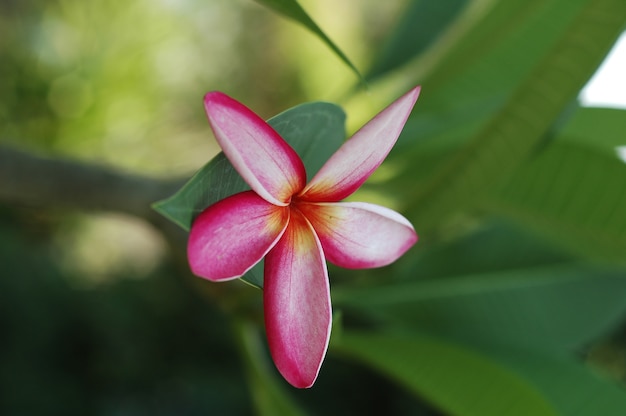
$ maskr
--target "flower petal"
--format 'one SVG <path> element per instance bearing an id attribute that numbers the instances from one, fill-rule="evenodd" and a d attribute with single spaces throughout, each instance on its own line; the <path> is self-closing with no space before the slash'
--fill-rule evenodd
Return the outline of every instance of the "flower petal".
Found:
<path id="1" fill-rule="evenodd" d="M 383 161 L 390 151 L 397 140 L 416 101 L 420 91 L 420 86 L 413 89 L 387 107 L 366 124 L 338 149 L 319 171 L 301 193 L 302 198 L 311 201 L 340 201 L 351 194 L 362 185 L 371 174 Z"/>
<path id="2" fill-rule="evenodd" d="M 418 237 L 409 221 L 397 212 L 377 205 L 359 202 L 346 202 L 342 203 L 299 203 L 298 207 L 312 225 L 320 240 L 326 257 L 330 262 L 341 267 L 350 268 L 367 268 L 384 266 L 393 262 L 405 253 L 410 247 L 416 243 Z"/>
<path id="3" fill-rule="evenodd" d="M 217 140 L 224 153 L 239 173 L 255 192 L 267 201 L 276 205 L 287 205 L 291 196 L 302 189 L 305 184 L 306 176 L 304 165 L 295 151 L 280 137 L 276 131 L 257 115 L 241 103 L 220 92 L 210 92 L 205 95 L 204 103 L 208 118 Z"/>
<path id="4" fill-rule="evenodd" d="M 310 225 L 300 213 L 292 211 L 289 226 L 278 243 L 267 255 L 265 260 L 264 303 L 266 331 L 271 354 L 278 369 L 288 382 L 299 388 L 308 388 L 313 384 L 317 376 L 327 349 L 330 335 L 332 317 L 327 269 L 320 243 Z"/>
<path id="5" fill-rule="evenodd" d="M 246 191 L 231 196 L 212 205 L 202 212 L 194 221 L 191 228 L 188 243 L 188 259 L 192 272 L 197 275 L 215 281 L 226 280 L 240 277 L 264 257 L 267 252 L 273 247 L 284 231 L 289 221 L 289 208 L 272 205 L 252 191 Z"/>

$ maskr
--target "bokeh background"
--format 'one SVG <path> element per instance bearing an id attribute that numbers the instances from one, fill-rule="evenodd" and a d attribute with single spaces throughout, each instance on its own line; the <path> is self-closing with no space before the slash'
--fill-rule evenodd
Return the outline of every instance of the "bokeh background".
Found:
<path id="1" fill-rule="evenodd" d="M 452 212 L 445 222 L 414 205 L 446 159 L 493 119 L 551 50 L 568 25 L 593 1 L 512 2 L 509 9 L 492 0 L 450 1 L 442 8 L 425 1 L 392 0 L 300 1 L 304 8 L 368 78 L 368 87 L 320 40 L 296 23 L 250 0 L 96 0 L 0 1 L 0 145 L 30 157 L 70 161 L 167 185 L 171 191 L 218 153 L 201 104 L 205 92 L 218 89 L 242 101 L 266 119 L 302 102 L 321 100 L 341 104 L 347 113 L 349 133 L 410 86 L 425 83 L 416 112 L 425 111 L 408 124 L 401 147 L 356 198 L 383 202 L 425 222 L 415 224 L 422 240 L 406 261 L 380 271 L 343 271 L 331 268 L 341 319 L 334 328 L 405 328 L 412 319 L 431 332 L 475 347 L 488 338 L 516 345 L 562 328 L 574 345 L 571 356 L 602 377 L 612 395 L 606 415 L 618 414 L 626 365 L 626 287 L 622 284 L 625 230 L 621 220 L 606 220 L 613 233 L 596 234 L 595 216 L 622 217 L 624 192 L 610 200 L 594 193 L 586 197 L 597 210 L 573 208 L 573 219 L 592 217 L 579 235 L 567 225 L 545 226 L 559 209 L 542 218 L 478 203 L 471 211 Z M 0 415 L 157 415 L 338 414 L 463 414 L 441 405 L 441 398 L 406 387 L 393 371 L 376 371 L 350 356 L 349 349 L 331 350 L 314 389 L 295 392 L 276 375 L 264 345 L 260 291 L 237 281 L 217 286 L 190 275 L 184 257 L 184 233 L 169 229 L 152 214 L 138 215 L 132 209 L 75 204 L 85 190 L 68 183 L 66 191 L 77 198 L 1 198 L 0 206 Z M 595 129 L 611 132 L 600 151 L 614 168 L 610 189 L 623 189 L 623 169 L 615 153 L 626 124 L 622 111 L 567 118 L 581 109 L 574 94 L 570 104 L 559 109 L 550 130 L 555 137 L 564 125 L 571 143 L 584 143 Z M 391 285 L 467 274 L 470 290 L 463 283 L 412 289 L 424 303 L 415 313 L 411 298 L 394 304 L 398 292 L 388 292 L 378 307 L 375 297 L 378 282 Z M 469 49 L 453 49 L 490 10 L 500 13 L 497 25 L 473 33 Z M 484 339 L 473 338 L 474 327 L 446 331 L 471 310 L 478 325 L 488 315 Z M 610 47 L 605 41 L 590 67 L 588 79 Z M 503 286 L 492 286 L 485 274 L 503 272 Z M 566 211 L 570 203 L 569 190 L 552 202 Z M 499 307 L 524 322 L 498 321 Z M 614 294 L 605 312 L 594 314 L 609 292 Z M 589 170 L 564 184 L 583 182 L 596 171 Z M 535 327 L 552 314 L 561 317 L 538 331 Z M 453 303 L 457 293 L 485 295 Z M 586 278 L 607 273 L 599 288 Z M 456 59 L 462 66 L 439 68 L 445 59 Z M 580 322 L 589 314 L 599 318 L 565 328 L 568 321 Z M 586 246 L 571 241 L 582 235 L 591 237 Z M 369 301 L 383 316 L 365 313 Z M 566 388 L 555 402 L 577 393 Z M 539 167 L 540 176 L 548 181 L 552 173 Z M 21 183 L 22 178 L 11 177 L 0 183 Z M 510 295 L 509 288 L 521 287 L 524 293 Z M 529 375 L 538 391 L 546 386 Z M 540 140 L 531 152 L 549 146 Z M 525 34 L 538 32 L 538 39 L 527 39 Z M 529 334 L 509 335 L 523 327 Z M 559 277 L 574 284 L 558 286 Z M 272 385 L 270 394 L 258 385 Z M 591 182 L 581 190 L 597 189 Z M 523 283 L 527 269 L 531 284 Z M 532 292 L 537 285 L 550 290 Z"/>

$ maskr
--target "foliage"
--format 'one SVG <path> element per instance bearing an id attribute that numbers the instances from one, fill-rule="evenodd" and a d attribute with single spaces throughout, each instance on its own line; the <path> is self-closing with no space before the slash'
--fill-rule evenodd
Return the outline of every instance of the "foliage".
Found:
<path id="1" fill-rule="evenodd" d="M 582 107 L 576 97 L 626 25 L 626 3 L 622 0 L 484 0 L 432 2 L 405 0 L 384 38 L 370 47 L 371 62 L 362 65 L 369 84 L 368 96 L 359 91 L 360 75 L 341 94 L 349 117 L 363 100 L 380 109 L 414 84 L 423 85 L 422 95 L 384 169 L 362 188 L 362 196 L 393 201 L 415 226 L 421 241 L 400 262 L 382 269 L 360 271 L 330 270 L 336 319 L 329 357 L 313 390 L 292 392 L 274 374 L 261 341 L 258 291 L 233 281 L 220 290 L 206 282 L 187 283 L 186 267 L 168 259 L 151 278 L 80 290 L 68 287 L 54 258 L 46 252 L 53 238 L 32 233 L 42 219 L 19 207 L 3 211 L 4 228 L 0 229 L 0 252 L 4 268 L 0 328 L 9 343 L 2 343 L 0 361 L 18 377 L 2 378 L 4 414 L 40 414 L 52 408 L 64 413 L 149 413 L 159 406 L 164 413 L 249 412 L 254 405 L 259 414 L 353 413 L 482 415 L 626 415 L 626 395 L 617 381 L 590 370 L 593 349 L 619 342 L 626 311 L 624 162 L 616 157 L 615 146 L 624 145 L 625 110 Z M 150 114 L 174 111 L 165 135 L 171 142 L 173 126 L 191 125 L 175 148 L 184 148 L 209 131 L 201 116 L 159 100 L 177 89 L 178 102 L 200 104 L 201 93 L 226 79 L 230 61 L 221 62 L 223 72 L 162 86 L 149 70 L 149 59 L 140 54 L 126 66 L 132 79 L 122 69 L 104 70 L 117 49 L 105 42 L 106 52 L 81 65 L 70 64 L 72 78 L 46 54 L 38 67 L 13 35 L 0 38 L 9 51 L 0 61 L 1 91 L 8 101 L 0 106 L 0 139 L 16 142 L 16 133 L 31 143 L 41 131 L 56 139 L 35 145 L 81 154 L 80 135 L 98 132 L 112 114 L 134 113 L 145 122 Z M 240 92 L 268 115 L 306 98 L 297 74 L 287 69 L 299 57 L 296 49 L 288 56 L 258 53 L 279 44 L 284 31 L 257 41 L 249 29 L 251 48 L 234 59 L 242 68 Z M 297 149 L 312 174 L 345 137 L 344 113 L 334 104 L 313 101 L 280 113 L 269 122 Z M 221 154 L 215 157 L 176 195 L 156 208 L 186 228 L 200 209 L 246 186 Z M 303 25 L 330 47 L 326 52 L 359 73 L 336 44 L 351 53 L 352 44 L 334 41 L 322 29 L 326 15 L 307 14 L 296 1 L 258 1 Z M 70 9 L 40 9 L 8 4 L 0 8 L 21 7 L 31 21 L 60 22 L 72 27 Z M 141 81 L 137 99 L 107 113 L 103 90 L 123 80 L 111 93 L 116 100 L 128 86 Z M 54 79 L 58 88 L 75 92 L 72 104 L 54 101 Z M 603 372 L 623 374 L 624 345 L 620 343 L 618 365 L 604 366 Z M 191 30 L 156 7 L 152 13 L 182 31 Z M 78 114 L 82 86 L 89 85 L 92 102 Z M 40 404 L 20 398 L 27 389 L 46 393 Z M 129 44 L 143 44 L 159 34 L 146 32 Z M 48 227 L 52 236 L 65 216 L 58 214 Z M 212 151 L 190 156 L 198 166 Z M 245 279 L 257 287 L 263 285 L 254 272 Z M 278 61 L 275 72 L 267 70 L 265 59 Z M 206 2 L 189 2 L 197 12 Z M 275 22 L 268 12 L 257 19 Z M 135 169 L 160 170 L 137 163 Z M 14 22 L 15 28 L 27 32 L 27 26 Z M 227 86 L 237 90 L 237 81 L 229 80 Z M 201 301 L 206 293 L 214 307 Z M 196 54 L 181 54 L 183 62 Z M 373 111 L 355 118 L 371 118 Z"/>

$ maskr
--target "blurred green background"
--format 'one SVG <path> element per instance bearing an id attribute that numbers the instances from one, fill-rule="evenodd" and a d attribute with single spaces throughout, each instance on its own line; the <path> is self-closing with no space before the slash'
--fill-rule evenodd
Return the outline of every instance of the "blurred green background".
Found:
<path id="1" fill-rule="evenodd" d="M 119 195 L 101 206 L 78 203 L 84 189 L 67 182 L 65 191 L 77 198 L 11 197 L 47 179 L 28 176 L 37 169 L 0 169 L 0 344 L 0 414 L 13 415 L 229 415 L 233 414 L 626 415 L 623 384 L 626 367 L 626 214 L 626 168 L 614 149 L 626 143 L 625 110 L 583 108 L 576 98 L 626 25 L 624 0 L 485 0 L 301 1 L 303 7 L 364 74 L 368 87 L 313 33 L 259 3 L 246 0 L 0 1 L 0 151 L 5 168 L 17 157 L 67 160 L 122 175 L 138 175 L 156 189 L 142 210 L 129 207 Z M 395 151 L 354 199 L 382 202 L 404 213 L 414 224 L 421 240 L 399 263 L 380 270 L 349 271 L 330 268 L 336 322 L 330 352 L 314 388 L 295 392 L 276 375 L 264 345 L 260 291 L 239 282 L 213 284 L 191 276 L 184 258 L 184 234 L 165 225 L 147 206 L 173 189 L 218 153 L 201 104 L 204 92 L 220 89 L 267 118 L 302 102 L 319 100 L 339 103 L 347 112 L 350 133 L 407 89 L 422 83 L 422 94 Z M 91 190 L 106 200 L 110 188 Z M 3 149 L 19 149 L 15 157 Z"/>

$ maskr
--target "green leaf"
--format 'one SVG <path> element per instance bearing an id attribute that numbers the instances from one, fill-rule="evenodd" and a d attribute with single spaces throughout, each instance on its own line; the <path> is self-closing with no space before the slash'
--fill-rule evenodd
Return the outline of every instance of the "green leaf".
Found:
<path id="1" fill-rule="evenodd" d="M 472 10 L 483 17 L 476 20 L 471 30 L 451 26 L 450 31 L 464 33 L 433 66 L 426 76 L 414 80 L 424 86 L 418 106 L 409 119 L 396 147 L 396 152 L 391 154 L 391 162 L 396 156 L 403 160 L 412 160 L 405 179 L 399 186 L 408 186 L 412 184 L 414 188 L 424 188 L 427 184 L 414 183 L 415 179 L 427 180 L 459 147 L 473 136 L 479 134 L 520 84 L 528 79 L 539 60 L 550 53 L 550 49 L 568 28 L 586 0 L 512 0 L 504 2 L 482 1 L 480 8 L 488 11 Z"/>
<path id="2" fill-rule="evenodd" d="M 483 17 L 475 21 L 471 29 L 460 38 L 430 72 L 425 85 L 431 85 L 435 88 L 444 87 L 450 91 L 454 90 L 464 98 L 473 96 L 488 97 L 503 89 L 508 90 L 524 79 L 541 57 L 549 51 L 568 28 L 587 0 L 529 0 L 483 1 L 479 8 L 472 11 Z"/>
<path id="3" fill-rule="evenodd" d="M 613 416 L 622 416 L 626 414 L 626 393 L 621 386 L 600 377 L 584 365 L 569 357 L 563 357 L 541 351 L 523 350 L 493 346 L 477 347 L 494 360 L 511 369 L 537 387 L 545 397 L 549 399 L 560 415 L 575 416 L 588 416 L 592 415 Z"/>
<path id="4" fill-rule="evenodd" d="M 608 151 L 593 149 L 601 144 L 581 146 L 575 143 L 578 139 L 559 138 L 524 165 L 504 184 L 493 192 L 483 201 L 482 208 L 506 216 L 573 251 L 589 258 L 625 264 L 626 242 L 626 194 L 624 184 L 626 180 L 626 164 Z"/>
<path id="5" fill-rule="evenodd" d="M 171 197 L 153 204 L 155 210 L 187 231 L 189 231 L 194 218 L 210 205 L 226 197 L 245 190 L 250 189 L 227 159 L 222 152 L 221 152 L 202 168 L 175 194 Z"/>
<path id="6" fill-rule="evenodd" d="M 411 198 L 408 215 L 414 224 L 421 224 L 424 231 L 430 232 L 442 226 L 460 211 L 473 207 L 491 190 L 518 167 L 549 130 L 559 115 L 575 98 L 581 88 L 597 67 L 622 30 L 626 21 L 626 3 L 622 0 L 588 0 L 560 38 L 537 64 L 526 80 L 518 86 L 515 92 L 497 114 L 495 118 L 479 131 L 467 145 L 441 167 L 424 188 L 418 190 Z"/>
<path id="7" fill-rule="evenodd" d="M 311 17 L 306 12 L 296 0 L 255 0 L 259 3 L 289 18 L 294 20 L 302 25 L 316 35 L 353 71 L 363 83 L 364 79 L 356 67 L 348 58 L 323 31 L 319 27 Z"/>
<path id="8" fill-rule="evenodd" d="M 333 104 L 320 102 L 299 105 L 272 118 L 268 122 L 296 151 L 304 162 L 308 175 L 312 176 L 339 147 L 345 139 L 345 115 L 340 107 Z M 194 218 L 208 206 L 226 197 L 249 188 L 224 155 L 220 153 L 192 177 L 183 188 L 170 198 L 153 204 L 156 210 L 188 231 Z"/>
<path id="9" fill-rule="evenodd" d="M 558 133 L 558 137 L 557 141 L 565 142 L 582 146 L 594 151 L 599 151 L 614 158 L 616 155 L 615 147 L 626 145 L 626 138 L 624 134 L 626 131 L 626 110 L 613 109 L 607 108 L 595 108 L 577 107 L 562 129 Z"/>
<path id="10" fill-rule="evenodd" d="M 389 376 L 403 385 L 416 395 L 425 399 L 448 415 L 455 416 L 526 416 L 530 415 L 537 416 L 557 415 L 549 402 L 531 385 L 511 371 L 477 352 L 461 345 L 457 345 L 435 337 L 415 334 L 407 335 L 344 332 L 341 337 L 332 344 L 333 351 L 337 351 L 360 361 Z"/>
<path id="11" fill-rule="evenodd" d="M 346 314 L 352 309 L 359 313 L 372 316 L 390 324 L 395 324 L 481 343 L 493 343 L 556 350 L 575 349 L 606 333 L 621 321 L 626 311 L 626 279 L 622 270 L 606 270 L 576 264 L 557 266 L 550 266 L 463 276 L 452 278 L 442 278 L 368 288 L 348 289 L 333 288 L 333 301 L 336 306 L 345 308 Z"/>
<path id="12" fill-rule="evenodd" d="M 418 279 L 426 279 L 442 277 L 457 277 L 497 272 L 505 272 L 513 269 L 522 270 L 536 270 L 543 267 L 560 266 L 576 261 L 576 257 L 533 233 L 522 226 L 500 219 L 491 219 L 472 232 L 441 244 L 430 244 L 418 245 L 417 250 L 420 255 L 403 257 L 395 265 L 400 269 L 395 275 L 396 281 L 409 281 L 414 282 Z"/>
<path id="13" fill-rule="evenodd" d="M 341 145 L 345 139 L 345 114 L 341 108 L 333 104 L 321 102 L 303 104 L 290 109 L 267 121 L 296 151 L 303 161 L 309 176 L 314 175 L 328 159 Z M 224 155 L 220 153 L 191 178 L 178 192 L 168 199 L 156 203 L 152 206 L 156 211 L 188 231 L 195 217 L 210 205 L 226 197 L 245 190 L 249 188 Z M 258 264 L 242 279 L 256 286 L 262 287 L 262 265 Z"/>
<path id="14" fill-rule="evenodd" d="M 625 263 L 626 241 L 626 219 L 621 213 L 626 211 L 626 200 L 623 183 L 626 178 L 626 165 L 617 158 L 615 147 L 626 144 L 623 133 L 626 129 L 626 111 L 600 108 L 582 108 L 578 107 L 559 132 L 510 178 L 507 182 L 490 194 L 482 204 L 483 209 L 509 218 L 538 235 L 545 237 L 577 254 L 591 259 L 621 263 Z"/>

